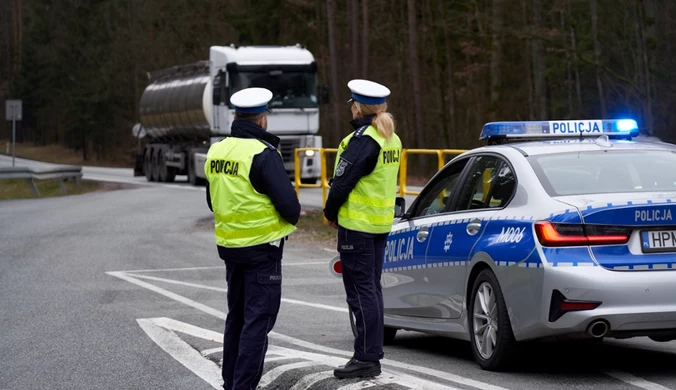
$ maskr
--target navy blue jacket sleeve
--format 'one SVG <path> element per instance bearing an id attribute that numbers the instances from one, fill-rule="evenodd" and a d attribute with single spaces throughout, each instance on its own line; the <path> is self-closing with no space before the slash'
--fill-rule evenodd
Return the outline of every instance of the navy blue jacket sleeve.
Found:
<path id="1" fill-rule="evenodd" d="M 324 210 L 325 217 L 330 221 L 337 221 L 338 217 L 338 211 L 347 199 L 348 196 L 362 177 L 372 173 L 376 166 L 380 152 L 380 147 L 378 143 L 370 137 L 364 136 L 362 137 L 352 137 L 345 151 L 341 154 L 341 159 L 346 166 L 343 173 L 334 177 Z"/>
<path id="2" fill-rule="evenodd" d="M 207 180 L 206 182 L 206 198 L 207 204 L 210 210 L 213 212 L 213 209 L 211 201 L 210 194 L 209 182 Z"/>
<path id="3" fill-rule="evenodd" d="M 260 193 L 268 196 L 281 217 L 293 225 L 296 225 L 300 216 L 301 207 L 294 188 L 289 178 L 280 155 L 275 151 L 271 149 L 266 149 L 260 154 L 254 157 L 250 174 L 250 180 L 254 189 Z"/>

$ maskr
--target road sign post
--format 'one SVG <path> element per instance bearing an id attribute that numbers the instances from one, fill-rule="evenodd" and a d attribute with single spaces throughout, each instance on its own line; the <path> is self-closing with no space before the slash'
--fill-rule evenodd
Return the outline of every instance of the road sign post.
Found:
<path id="1" fill-rule="evenodd" d="M 15 166 L 15 154 L 16 132 L 16 121 L 20 121 L 22 118 L 22 101 L 14 99 L 7 99 L 6 102 L 6 120 L 12 121 L 12 166 Z"/>

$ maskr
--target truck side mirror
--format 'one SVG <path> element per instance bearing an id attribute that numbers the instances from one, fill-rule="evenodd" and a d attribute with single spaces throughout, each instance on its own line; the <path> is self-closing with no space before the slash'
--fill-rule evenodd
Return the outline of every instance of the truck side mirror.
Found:
<path id="1" fill-rule="evenodd" d="M 212 95 L 213 105 L 217 106 L 220 105 L 223 97 L 225 88 L 224 89 L 225 79 L 225 74 L 221 69 L 214 78 L 212 88 Z"/>
<path id="2" fill-rule="evenodd" d="M 405 205 L 406 203 L 405 198 L 401 197 L 397 197 L 395 203 L 395 218 L 400 218 L 404 216 L 405 212 Z"/>
<path id="3" fill-rule="evenodd" d="M 328 104 L 330 100 L 329 95 L 330 97 L 329 90 L 329 86 L 327 85 L 319 85 L 319 90 L 320 104 Z"/>

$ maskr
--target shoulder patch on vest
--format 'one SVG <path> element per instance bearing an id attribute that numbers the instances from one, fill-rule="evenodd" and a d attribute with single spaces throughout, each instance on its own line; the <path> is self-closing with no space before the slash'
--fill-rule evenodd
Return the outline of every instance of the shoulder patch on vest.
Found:
<path id="1" fill-rule="evenodd" d="M 351 162 L 348 161 L 342 158 L 341 157 L 336 167 L 335 174 L 337 176 L 342 176 L 345 172 L 345 171 L 351 163 Z"/>
<path id="2" fill-rule="evenodd" d="M 359 138 L 360 138 L 369 126 L 368 125 L 364 125 L 355 131 L 354 136 L 354 137 Z"/>

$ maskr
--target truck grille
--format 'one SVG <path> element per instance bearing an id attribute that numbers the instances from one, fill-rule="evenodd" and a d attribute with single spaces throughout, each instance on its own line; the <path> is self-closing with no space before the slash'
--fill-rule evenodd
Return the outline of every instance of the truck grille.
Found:
<path id="1" fill-rule="evenodd" d="M 279 147 L 284 162 L 294 162 L 294 150 L 300 147 L 300 139 L 281 139 Z"/>

